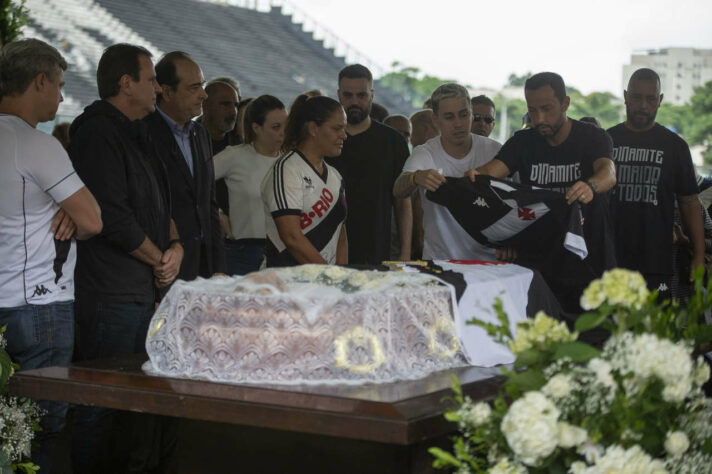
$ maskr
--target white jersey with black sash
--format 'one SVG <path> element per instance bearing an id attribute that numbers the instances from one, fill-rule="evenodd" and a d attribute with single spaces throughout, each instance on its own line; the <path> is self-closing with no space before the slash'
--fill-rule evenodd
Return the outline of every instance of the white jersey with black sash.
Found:
<path id="1" fill-rule="evenodd" d="M 329 264 L 335 264 L 339 234 L 346 217 L 345 189 L 341 175 L 333 168 L 323 162 L 323 174 L 319 174 L 307 159 L 298 150 L 293 150 L 279 159 L 266 175 L 261 186 L 262 199 L 265 205 L 265 217 L 267 240 L 265 251 L 267 266 L 286 266 L 298 264 L 280 238 L 274 219 L 286 215 L 300 216 L 301 231 Z"/>

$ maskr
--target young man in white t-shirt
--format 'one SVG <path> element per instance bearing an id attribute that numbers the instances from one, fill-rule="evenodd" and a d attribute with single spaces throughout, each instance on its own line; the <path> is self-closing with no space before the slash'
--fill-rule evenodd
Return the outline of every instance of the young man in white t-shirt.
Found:
<path id="1" fill-rule="evenodd" d="M 497 141 L 473 134 L 469 130 L 472 120 L 471 105 L 469 95 L 465 87 L 451 83 L 440 86 L 432 95 L 433 121 L 440 131 L 440 135 L 415 148 L 405 164 L 402 173 L 396 181 L 394 187 L 394 196 L 399 197 L 409 195 L 417 186 L 422 193 L 424 240 L 423 259 L 471 259 L 482 260 L 509 259 L 506 251 L 496 251 L 477 242 L 459 225 L 446 208 L 430 201 L 424 195 L 427 190 L 433 191 L 446 181 L 445 177 L 463 177 L 468 170 L 473 169 L 491 160 L 496 154 L 501 146 Z"/>
<path id="2" fill-rule="evenodd" d="M 0 57 L 0 68 L 3 73 L 0 85 L 0 215 L 0 312 L 0 325 L 7 325 L 7 349 L 10 356 L 23 369 L 70 364 L 72 355 L 74 334 L 74 269 L 76 258 L 75 238 L 88 238 L 100 232 L 102 227 L 99 206 L 74 170 L 66 152 L 54 137 L 36 130 L 37 123 L 54 119 L 59 104 L 62 100 L 63 72 L 68 65 L 56 49 L 38 40 L 30 39 L 7 44 Z M 32 453 L 32 460 L 46 472 L 50 471 L 51 449 L 53 442 L 63 427 L 67 404 L 41 401 L 40 406 L 47 411 L 41 422 L 43 430 L 38 436 L 39 446 Z"/>

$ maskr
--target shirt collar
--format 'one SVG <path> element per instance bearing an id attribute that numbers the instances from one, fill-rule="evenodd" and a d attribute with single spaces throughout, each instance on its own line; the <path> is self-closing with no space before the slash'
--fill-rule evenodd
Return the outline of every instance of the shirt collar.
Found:
<path id="1" fill-rule="evenodd" d="M 186 135 L 193 131 L 195 125 L 193 120 L 189 120 L 183 129 L 171 118 L 166 114 L 156 105 L 156 109 L 166 122 L 171 130 L 175 134 L 179 134 Z"/>

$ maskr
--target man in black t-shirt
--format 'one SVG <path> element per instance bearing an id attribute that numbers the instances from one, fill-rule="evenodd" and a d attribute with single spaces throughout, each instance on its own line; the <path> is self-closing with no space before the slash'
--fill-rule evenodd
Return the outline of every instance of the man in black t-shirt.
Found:
<path id="1" fill-rule="evenodd" d="M 400 259 L 410 260 L 412 222 L 412 211 L 409 197 L 396 200 L 392 196 L 393 185 L 409 155 L 406 141 L 397 131 L 370 118 L 369 114 L 374 96 L 372 74 L 367 68 L 359 64 L 346 67 L 339 72 L 338 93 L 339 99 L 347 114 L 347 137 L 340 156 L 326 159 L 328 163 L 337 169 L 344 179 L 348 209 L 346 228 L 348 240 L 349 264 L 377 264 L 390 258 L 391 209 L 395 206 L 401 245 Z"/>
<path id="2" fill-rule="evenodd" d="M 556 73 L 544 72 L 530 77 L 525 84 L 525 96 L 532 127 L 515 133 L 502 147 L 494 159 L 476 170 L 469 172 L 470 176 L 482 174 L 503 178 L 518 171 L 522 183 L 555 190 L 564 194 L 569 204 L 577 200 L 581 203 L 584 222 L 584 236 L 589 253 L 584 260 L 554 244 L 548 255 L 520 255 L 516 262 L 534 266 L 540 270 L 565 310 L 570 313 L 580 313 L 579 299 L 582 292 L 591 280 L 600 277 L 603 271 L 616 266 L 607 192 L 615 185 L 615 169 L 611 159 L 612 143 L 607 134 L 594 126 L 568 118 L 566 114 L 570 101 L 566 93 L 563 79 Z"/>
<path id="3" fill-rule="evenodd" d="M 616 235 L 616 247 L 618 264 L 623 267 L 640 271 L 646 279 L 651 290 L 657 289 L 662 297 L 668 297 L 672 278 L 673 224 L 674 202 L 677 197 L 682 218 L 693 246 L 692 269 L 704 264 L 704 235 L 696 179 L 688 145 L 681 137 L 655 122 L 656 112 L 663 98 L 659 76 L 652 70 L 645 68 L 634 71 L 624 92 L 626 108 L 626 121 L 607 130 L 614 142 L 613 158 L 616 163 L 618 184 L 614 192 L 614 219 Z"/>

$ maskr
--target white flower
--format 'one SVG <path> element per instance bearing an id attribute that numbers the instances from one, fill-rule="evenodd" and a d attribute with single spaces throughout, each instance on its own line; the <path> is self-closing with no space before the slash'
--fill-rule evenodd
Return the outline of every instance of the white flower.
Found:
<path id="1" fill-rule="evenodd" d="M 587 470 L 587 466 L 584 462 L 578 461 L 576 461 L 571 464 L 569 471 L 572 474 L 581 474 L 586 472 Z"/>
<path id="2" fill-rule="evenodd" d="M 558 441 L 559 446 L 566 449 L 582 445 L 584 443 L 588 440 L 588 435 L 587 431 L 581 428 L 565 422 L 561 422 L 557 425 L 559 426 Z"/>
<path id="3" fill-rule="evenodd" d="M 571 390 L 571 379 L 568 375 L 562 374 L 557 374 L 548 381 L 541 391 L 546 395 L 556 399 L 564 398 L 570 394 Z"/>
<path id="4" fill-rule="evenodd" d="M 612 365 L 623 374 L 633 373 L 634 377 L 628 380 L 629 384 L 624 384 L 628 390 L 636 390 L 636 386 L 643 387 L 647 384 L 647 380 L 653 377 L 660 379 L 664 384 L 663 397 L 666 402 L 681 402 L 686 398 L 692 388 L 693 372 L 693 363 L 691 357 L 691 349 L 681 343 L 677 344 L 667 339 L 660 339 L 654 334 L 647 333 L 634 336 L 627 334 L 612 343 L 613 351 L 610 360 Z"/>
<path id="5" fill-rule="evenodd" d="M 323 272 L 324 275 L 334 280 L 343 279 L 350 271 L 342 267 L 334 265 L 328 265 Z"/>
<path id="6" fill-rule="evenodd" d="M 697 366 L 695 370 L 694 376 L 694 380 L 697 385 L 700 386 L 704 385 L 710 378 L 710 368 L 701 355 L 697 360 Z"/>
<path id="7" fill-rule="evenodd" d="M 680 402 L 684 400 L 689 393 L 692 387 L 692 383 L 691 378 L 682 376 L 680 379 L 673 383 L 666 385 L 663 389 L 662 395 L 664 400 L 668 402 Z"/>
<path id="8" fill-rule="evenodd" d="M 586 442 L 578 447 L 577 452 L 583 456 L 587 463 L 592 464 L 596 463 L 603 455 L 605 451 L 603 447 L 597 444 Z"/>
<path id="9" fill-rule="evenodd" d="M 465 420 L 464 421 L 471 424 L 476 427 L 480 426 L 486 423 L 489 419 L 491 415 L 491 411 L 490 405 L 484 402 L 480 402 L 470 407 L 464 415 Z"/>
<path id="10" fill-rule="evenodd" d="M 588 310 L 596 309 L 606 301 L 612 305 L 618 305 L 630 308 L 641 309 L 649 294 L 645 280 L 640 273 L 622 269 L 615 269 L 604 272 L 602 278 L 592 281 L 581 296 L 580 303 L 583 309 Z"/>
<path id="11" fill-rule="evenodd" d="M 664 446 L 666 450 L 669 454 L 673 456 L 677 456 L 682 454 L 687 451 L 690 445 L 689 439 L 685 433 L 680 431 L 676 431 L 672 432 L 669 432 L 665 441 Z"/>
<path id="12" fill-rule="evenodd" d="M 590 360 L 588 364 L 588 368 L 596 375 L 596 379 L 600 384 L 608 387 L 615 388 L 616 384 L 611 374 L 612 367 L 610 363 L 602 359 L 598 358 L 595 358 Z"/>
<path id="13" fill-rule="evenodd" d="M 576 340 L 578 333 L 570 333 L 565 322 L 558 321 L 548 316 L 544 312 L 540 311 L 535 315 L 534 321 L 528 320 L 524 321 L 517 324 L 515 340 L 509 342 L 510 349 L 515 355 L 532 347 L 540 349 L 549 347 L 551 343 L 559 341 L 564 342 Z"/>
<path id="14" fill-rule="evenodd" d="M 530 391 L 513 403 L 502 421 L 501 430 L 513 452 L 527 465 L 534 466 L 538 465 L 540 461 L 550 455 L 557 447 L 558 428 L 557 421 L 559 414 L 559 410 L 548 398 L 538 391 Z"/>
<path id="15" fill-rule="evenodd" d="M 487 471 L 490 474 L 526 474 L 527 470 L 520 464 L 512 461 L 506 458 L 501 458 L 498 463 Z"/>
<path id="16" fill-rule="evenodd" d="M 667 472 L 662 461 L 653 459 L 636 444 L 627 450 L 620 446 L 616 445 L 612 445 L 607 448 L 605 454 L 592 466 L 584 469 L 579 463 L 576 474 L 611 474 L 615 473 L 628 474 L 662 474 Z"/>

